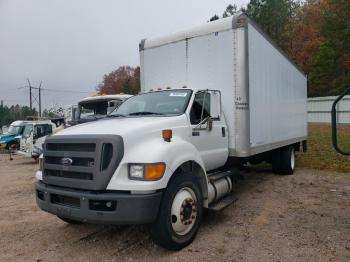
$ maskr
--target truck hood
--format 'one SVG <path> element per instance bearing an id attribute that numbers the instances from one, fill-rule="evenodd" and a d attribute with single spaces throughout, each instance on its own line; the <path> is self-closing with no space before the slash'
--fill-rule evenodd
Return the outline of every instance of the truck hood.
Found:
<path id="1" fill-rule="evenodd" d="M 143 134 L 160 130 L 168 128 L 172 128 L 182 126 L 187 122 L 187 116 L 184 114 L 179 116 L 163 117 L 133 117 L 107 118 L 92 122 L 78 125 L 70 127 L 59 132 L 54 135 L 68 135 L 101 134 L 116 135 L 120 135 L 124 137 L 137 133 L 138 134 Z"/>
<path id="2" fill-rule="evenodd" d="M 5 134 L 1 134 L 0 137 L 0 141 L 6 141 L 10 139 L 13 139 L 16 135 L 8 133 L 3 133 Z"/>

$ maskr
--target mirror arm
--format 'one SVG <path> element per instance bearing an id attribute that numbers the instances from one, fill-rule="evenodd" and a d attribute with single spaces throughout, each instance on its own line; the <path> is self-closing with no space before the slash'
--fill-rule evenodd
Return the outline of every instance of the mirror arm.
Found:
<path id="1" fill-rule="evenodd" d="M 205 118 L 192 129 L 195 130 L 205 130 L 208 128 L 204 128 L 200 127 L 203 126 L 201 125 L 208 121 L 210 121 L 211 117 L 209 116 Z"/>

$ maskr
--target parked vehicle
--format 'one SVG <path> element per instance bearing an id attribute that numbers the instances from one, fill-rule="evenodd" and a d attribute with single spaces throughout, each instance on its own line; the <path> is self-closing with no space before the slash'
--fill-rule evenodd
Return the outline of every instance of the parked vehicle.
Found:
<path id="1" fill-rule="evenodd" d="M 244 13 L 195 28 L 165 37 L 141 41 L 140 45 L 142 94 L 130 98 L 106 118 L 95 122 L 68 128 L 46 139 L 40 169 L 36 174 L 37 179 L 36 188 L 37 203 L 40 208 L 57 216 L 68 223 L 134 224 L 149 223 L 152 237 L 157 244 L 168 249 L 178 250 L 192 242 L 200 225 L 204 208 L 218 211 L 233 203 L 232 190 L 236 171 L 245 163 L 271 162 L 275 173 L 292 175 L 295 167 L 294 156 L 302 144 L 306 145 L 307 132 L 306 77 Z"/>
<path id="2" fill-rule="evenodd" d="M 18 149 L 20 144 L 20 138 L 22 135 L 24 130 L 23 121 L 14 121 L 9 127 L 7 132 L 0 134 L 0 149 Z"/>
<path id="3" fill-rule="evenodd" d="M 81 123 L 90 122 L 99 119 L 103 118 L 114 110 L 121 105 L 124 101 L 133 95 L 119 94 L 115 95 L 98 95 L 90 97 L 85 98 L 80 100 L 77 107 L 73 106 L 71 108 L 72 112 L 70 113 L 71 117 L 71 121 L 68 121 L 68 125 L 73 125 Z"/>
<path id="4" fill-rule="evenodd" d="M 24 121 L 24 130 L 22 136 L 20 140 L 20 149 L 17 153 L 25 156 L 34 158 L 35 160 L 39 157 L 42 152 L 42 146 L 45 140 L 48 135 L 52 135 L 56 131 L 64 129 L 63 123 L 63 119 L 58 126 L 53 122 L 58 119 L 52 120 L 46 119 L 48 120 L 40 119 L 42 120 L 28 121 Z"/>

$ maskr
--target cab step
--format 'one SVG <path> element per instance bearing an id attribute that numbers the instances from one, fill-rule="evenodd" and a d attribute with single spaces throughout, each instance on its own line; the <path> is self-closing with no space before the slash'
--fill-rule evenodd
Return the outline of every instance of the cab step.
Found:
<path id="1" fill-rule="evenodd" d="M 208 208 L 209 210 L 218 211 L 222 210 L 230 205 L 234 203 L 238 200 L 238 198 L 232 195 L 227 195 L 229 196 L 226 196 L 214 203 L 210 205 L 209 206 Z"/>

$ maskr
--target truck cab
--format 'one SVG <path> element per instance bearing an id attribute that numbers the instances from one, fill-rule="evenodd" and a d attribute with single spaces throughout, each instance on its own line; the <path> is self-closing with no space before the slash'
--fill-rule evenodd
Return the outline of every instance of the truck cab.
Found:
<path id="1" fill-rule="evenodd" d="M 22 136 L 24 129 L 23 121 L 14 121 L 9 127 L 7 132 L 2 134 L 0 134 L 0 149 L 18 149 L 20 145 L 20 137 Z"/>
<path id="2" fill-rule="evenodd" d="M 20 147 L 18 153 L 27 157 L 31 157 L 35 159 L 39 157 L 42 152 L 42 145 L 46 137 L 53 134 L 53 130 L 57 127 L 51 120 L 38 120 L 36 121 L 24 121 L 23 126 L 24 128 L 22 136 L 20 140 Z"/>
<path id="3" fill-rule="evenodd" d="M 115 95 L 98 95 L 84 98 L 79 101 L 77 106 L 70 107 L 72 111 L 71 115 L 71 119 L 68 124 L 72 125 L 89 122 L 99 119 L 104 117 L 118 107 L 127 99 L 131 97 L 131 95 L 121 94 L 117 94 Z"/>
<path id="4" fill-rule="evenodd" d="M 56 215 L 65 221 L 75 223 L 81 222 L 116 224 L 152 223 L 159 219 L 159 213 L 163 208 L 162 199 L 169 197 L 167 188 L 171 185 L 171 191 L 182 183 L 188 184 L 173 205 L 173 214 L 167 214 L 163 216 L 176 218 L 173 229 L 181 235 L 197 231 L 199 224 L 196 218 L 201 216 L 203 207 L 207 207 L 232 189 L 232 179 L 226 177 L 232 174 L 228 170 L 209 186 L 208 172 L 224 166 L 228 158 L 228 137 L 226 125 L 220 102 L 221 98 L 219 90 L 208 90 L 182 88 L 148 92 L 132 97 L 126 101 L 106 118 L 101 120 L 71 127 L 47 138 L 43 147 L 43 158 L 41 162 L 41 169 L 36 175 L 38 181 L 36 185 L 37 201 L 40 208 Z M 185 242 L 181 241 L 176 247 L 183 246 Z M 215 191 L 215 183 L 219 183 L 219 188 Z"/>

